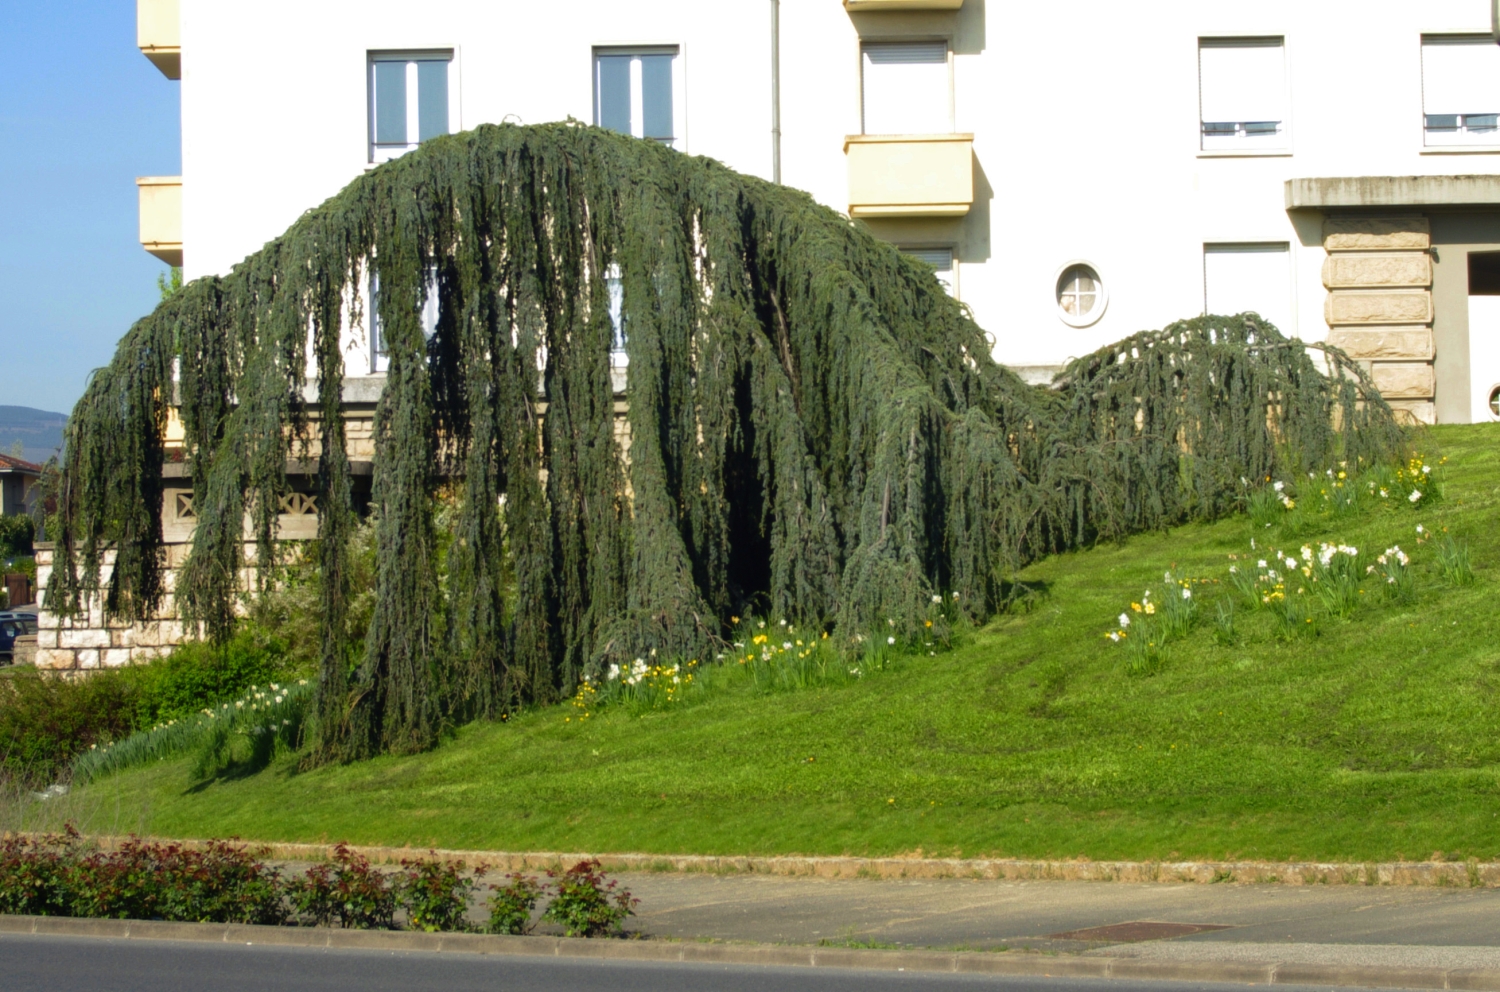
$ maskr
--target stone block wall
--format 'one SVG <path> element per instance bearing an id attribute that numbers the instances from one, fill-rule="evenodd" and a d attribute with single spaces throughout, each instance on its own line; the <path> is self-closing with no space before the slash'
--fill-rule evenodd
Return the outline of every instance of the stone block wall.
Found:
<path id="1" fill-rule="evenodd" d="M 78 677 L 92 671 L 145 662 L 169 653 L 187 636 L 175 608 L 175 590 L 180 567 L 186 559 L 197 518 L 193 493 L 181 462 L 168 463 L 163 497 L 162 520 L 166 554 L 165 595 L 157 615 L 146 622 L 129 625 L 106 623 L 100 603 L 91 603 L 86 616 L 64 619 L 49 611 L 45 591 L 54 563 L 54 547 L 45 541 L 36 545 L 37 584 L 39 604 L 35 654 L 36 666 Z M 293 492 L 284 497 L 278 519 L 278 537 L 285 541 L 313 540 L 318 535 L 317 499 L 310 494 Z M 373 401 L 379 390 L 373 391 L 367 403 L 349 403 L 344 412 L 347 452 L 352 463 L 368 463 L 374 458 Z M 626 368 L 619 366 L 610 369 L 614 388 L 614 435 L 628 468 L 631 438 L 626 397 Z M 244 561 L 250 565 L 240 573 L 241 588 L 254 588 L 256 551 L 247 521 Z M 167 448 L 180 450 L 183 435 L 179 424 L 175 430 L 169 424 Z M 107 583 L 114 564 L 114 551 L 106 551 L 99 583 Z M 315 437 L 301 454 L 314 465 L 322 450 Z M 546 404 L 538 402 L 537 414 L 545 416 Z"/>
<path id="2" fill-rule="evenodd" d="M 1328 293 L 1324 314 L 1330 329 L 1328 341 L 1367 367 L 1375 384 L 1399 416 L 1411 422 L 1433 423 L 1435 393 L 1432 284 L 1429 222 L 1425 216 L 1329 217 L 1324 224 L 1323 236 L 1326 255 L 1322 278 Z"/>
<path id="3" fill-rule="evenodd" d="M 184 639 L 183 625 L 176 618 L 174 595 L 178 570 L 186 555 L 186 544 L 168 544 L 167 549 L 166 594 L 159 612 L 151 621 L 130 625 L 106 623 L 100 602 L 91 603 L 86 615 L 73 618 L 60 617 L 48 610 L 45 589 L 54 564 L 54 547 L 49 543 L 38 543 L 36 553 L 41 606 L 38 612 L 35 657 L 37 667 L 71 674 L 144 662 L 168 653 Z M 114 552 L 105 553 L 100 583 L 107 581 L 114 565 Z"/>

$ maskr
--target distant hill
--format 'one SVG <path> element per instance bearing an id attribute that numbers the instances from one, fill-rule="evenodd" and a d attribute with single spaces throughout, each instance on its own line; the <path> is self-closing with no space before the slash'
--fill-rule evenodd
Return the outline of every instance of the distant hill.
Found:
<path id="1" fill-rule="evenodd" d="M 27 407 L 0 405 L 0 452 L 11 453 L 12 446 L 19 440 L 24 446 L 20 458 L 43 464 L 47 459 L 60 452 L 63 442 L 63 429 L 67 422 L 67 415 Z"/>

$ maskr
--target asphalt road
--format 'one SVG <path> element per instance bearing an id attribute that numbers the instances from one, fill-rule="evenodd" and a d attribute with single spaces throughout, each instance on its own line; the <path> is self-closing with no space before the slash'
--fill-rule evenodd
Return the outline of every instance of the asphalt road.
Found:
<path id="1" fill-rule="evenodd" d="M 446 992 L 595 992 L 705 992 L 916 992 L 920 990 L 1001 990 L 1023 992 L 1160 992 L 1163 984 L 1089 979 L 1003 978 L 810 969 L 598 961 L 571 959 L 356 951 L 0 934 L 0 988 L 7 992 L 299 992 L 412 992 L 431 989 Z M 1244 986 L 1170 983 L 1170 990 L 1243 991 Z"/>

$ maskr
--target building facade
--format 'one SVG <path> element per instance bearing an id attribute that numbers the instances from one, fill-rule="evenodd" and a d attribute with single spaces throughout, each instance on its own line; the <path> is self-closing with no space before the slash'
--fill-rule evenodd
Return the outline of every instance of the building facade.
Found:
<path id="1" fill-rule="evenodd" d="M 11 455 L 0 454 L 0 516 L 12 516 L 29 515 L 36 492 L 35 486 L 43 471 L 41 466 Z"/>
<path id="2" fill-rule="evenodd" d="M 466 0 L 262 0 L 251 7 L 200 0 L 138 0 L 140 48 L 170 78 L 181 80 L 183 176 L 140 178 L 142 243 L 191 277 L 224 272 L 362 172 L 434 135 L 490 122 L 582 119 L 714 158 L 737 170 L 797 187 L 928 262 L 992 337 L 996 359 L 1041 382 L 1066 361 L 1131 333 L 1203 312 L 1258 311 L 1291 336 L 1335 342 L 1365 362 L 1392 403 L 1423 423 L 1500 419 L 1500 66 L 1489 0 L 1329 0 L 1325 2 L 1176 0 L 1146 6 L 1087 0 L 1066 4 L 1002 4 L 992 0 L 585 0 L 557 6 Z"/>

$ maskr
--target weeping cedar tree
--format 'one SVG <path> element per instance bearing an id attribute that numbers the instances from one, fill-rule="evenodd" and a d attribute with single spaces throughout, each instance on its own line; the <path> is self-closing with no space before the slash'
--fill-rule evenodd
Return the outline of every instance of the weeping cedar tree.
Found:
<path id="1" fill-rule="evenodd" d="M 1303 346 L 1254 316 L 1202 317 L 1139 335 L 1073 362 L 1050 390 L 1031 387 L 992 361 L 984 334 L 925 268 L 799 192 L 735 174 L 717 163 L 574 123 L 491 127 L 442 138 L 361 177 L 225 276 L 196 279 L 131 328 L 110 365 L 96 374 L 70 420 L 49 602 L 66 614 L 99 597 L 111 618 L 149 619 L 163 602 L 162 471 L 168 403 L 179 401 L 198 522 L 176 589 L 176 610 L 218 639 L 230 632 L 248 563 L 262 587 L 275 577 L 278 509 L 289 459 L 317 457 L 322 631 L 316 759 L 339 760 L 430 747 L 443 723 L 559 699 L 606 664 L 647 653 L 704 658 L 722 644 L 731 614 L 755 610 L 847 638 L 878 623 L 915 638 L 935 594 L 978 621 L 1004 607 L 1013 570 L 1044 553 L 1229 511 L 1246 495 L 1245 480 L 1400 454 L 1405 437 L 1359 367 L 1329 347 L 1323 375 Z M 390 365 L 376 414 L 372 511 L 378 520 L 374 618 L 362 640 L 345 633 L 352 535 L 357 521 L 340 407 L 348 333 L 377 317 Z M 628 357 L 628 430 L 615 425 L 610 278 L 618 274 Z M 435 495 L 440 485 L 459 494 L 445 584 L 438 583 Z M 439 318 L 428 338 L 420 314 L 434 292 Z M 361 314 L 362 287 L 375 282 L 376 315 Z M 107 548 L 117 554 L 107 583 L 98 578 Z"/>

